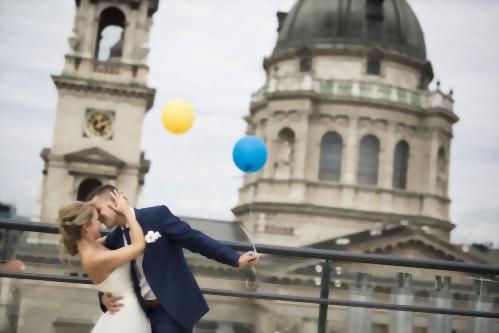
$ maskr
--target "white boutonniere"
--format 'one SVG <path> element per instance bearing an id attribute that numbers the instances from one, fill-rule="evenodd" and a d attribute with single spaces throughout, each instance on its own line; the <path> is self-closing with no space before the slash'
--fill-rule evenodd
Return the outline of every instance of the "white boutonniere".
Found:
<path id="1" fill-rule="evenodd" d="M 157 241 L 161 236 L 162 235 L 158 232 L 157 231 L 155 232 L 151 230 L 145 235 L 145 239 L 146 243 L 153 243 Z"/>

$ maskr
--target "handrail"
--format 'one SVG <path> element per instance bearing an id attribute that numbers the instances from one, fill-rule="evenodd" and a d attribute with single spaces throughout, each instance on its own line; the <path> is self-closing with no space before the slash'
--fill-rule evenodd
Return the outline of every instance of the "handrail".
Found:
<path id="1" fill-rule="evenodd" d="M 298 248 L 260 244 L 256 244 L 257 250 L 261 253 L 310 259 L 319 259 L 324 261 L 321 280 L 321 297 L 315 297 L 288 295 L 269 293 L 204 288 L 200 288 L 204 294 L 213 295 L 268 300 L 274 300 L 312 304 L 316 304 L 320 306 L 318 322 L 318 333 L 326 333 L 327 311 L 329 305 L 378 309 L 387 310 L 415 312 L 473 317 L 492 318 L 499 318 L 499 313 L 488 311 L 466 310 L 427 306 L 396 304 L 390 304 L 373 302 L 333 299 L 329 298 L 329 288 L 328 264 L 332 261 L 346 261 L 360 263 L 440 270 L 472 273 L 491 276 L 499 275 L 499 266 L 437 260 L 403 258 L 394 256 L 358 253 L 342 251 L 307 248 Z M 59 229 L 55 224 L 22 220 L 16 220 L 5 218 L 0 218 L 0 229 L 57 234 Z M 22 279 L 57 282 L 91 284 L 89 278 L 81 277 L 19 272 L 0 271 L 0 278 Z M 246 251 L 253 249 L 252 245 L 246 242 L 230 241 L 221 241 L 235 250 Z"/>
<path id="2" fill-rule="evenodd" d="M 472 273 L 488 275 L 492 276 L 499 275 L 499 266 L 449 261 L 439 260 L 405 258 L 401 257 L 373 254 L 358 253 L 343 251 L 308 248 L 301 248 L 260 244 L 254 244 L 260 253 L 304 258 L 311 259 L 327 259 L 363 263 L 407 267 Z M 58 234 L 58 229 L 56 225 L 42 222 L 22 221 L 14 221 L 4 218 L 0 218 L 0 229 L 5 229 Z M 251 244 L 245 242 L 235 241 L 221 241 L 235 250 L 244 251 L 252 250 L 253 248 Z"/>
<path id="3" fill-rule="evenodd" d="M 315 304 L 323 304 L 352 307 L 357 307 L 389 310 L 415 312 L 475 317 L 490 318 L 499 318 L 499 313 L 471 310 L 459 310 L 443 308 L 410 305 L 394 304 L 388 304 L 372 302 L 343 300 L 339 300 L 322 298 L 279 294 L 228 290 L 205 288 L 200 288 L 203 294 L 211 295 L 235 297 L 270 300 L 276 300 L 292 302 Z M 82 277 L 66 276 L 46 274 L 17 272 L 12 272 L 0 271 L 0 278 L 26 279 L 29 280 L 71 283 L 91 284 L 90 279 Z"/>

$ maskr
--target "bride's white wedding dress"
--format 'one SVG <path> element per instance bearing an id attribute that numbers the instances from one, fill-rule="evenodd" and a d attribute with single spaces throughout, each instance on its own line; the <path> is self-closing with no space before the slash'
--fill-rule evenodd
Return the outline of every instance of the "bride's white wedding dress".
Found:
<path id="1" fill-rule="evenodd" d="M 130 271 L 130 262 L 115 269 L 106 279 L 95 286 L 98 290 L 105 293 L 109 292 L 116 296 L 121 296 L 124 298 L 120 301 L 123 305 L 117 313 L 111 314 L 108 312 L 102 314 L 91 332 L 94 333 L 111 333 L 115 332 L 126 333 L 151 333 L 151 328 L 149 320 L 143 311 L 137 299 L 133 289 L 133 283 Z"/>

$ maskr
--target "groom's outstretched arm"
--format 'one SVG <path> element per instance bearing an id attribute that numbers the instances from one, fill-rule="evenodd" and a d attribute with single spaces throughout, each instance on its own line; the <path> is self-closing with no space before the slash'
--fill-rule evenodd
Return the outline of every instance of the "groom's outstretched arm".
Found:
<path id="1" fill-rule="evenodd" d="M 190 250 L 190 251 L 198 253 L 204 256 L 222 263 L 235 267 L 237 267 L 240 254 L 229 247 L 215 240 L 198 230 L 190 228 L 190 225 L 180 219 L 171 213 L 169 209 L 165 206 L 158 206 L 157 208 L 159 212 L 160 222 L 162 228 L 165 236 L 182 247 Z"/>

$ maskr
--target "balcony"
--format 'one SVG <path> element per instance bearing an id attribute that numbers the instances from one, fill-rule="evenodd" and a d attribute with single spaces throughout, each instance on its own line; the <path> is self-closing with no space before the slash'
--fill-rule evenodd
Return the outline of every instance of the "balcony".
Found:
<path id="1" fill-rule="evenodd" d="M 260 104 L 264 103 L 268 97 L 277 96 L 284 96 L 288 94 L 311 94 L 318 97 L 337 100 L 348 99 L 349 101 L 356 100 L 360 102 L 378 103 L 396 106 L 396 107 L 418 111 L 423 111 L 427 109 L 442 109 L 452 114 L 453 106 L 453 101 L 451 97 L 439 91 L 411 90 L 376 82 L 367 82 L 343 80 L 329 80 L 319 79 L 309 75 L 297 75 L 277 78 L 270 78 L 265 85 L 252 95 L 251 101 L 252 109 L 257 108 Z"/>
<path id="2" fill-rule="evenodd" d="M 197 325 L 195 333 L 231 332 L 238 333 L 281 332 L 299 333 L 318 332 L 445 332 L 454 333 L 499 331 L 499 266 L 438 260 L 418 259 L 311 248 L 296 248 L 257 244 L 257 250 L 264 255 L 256 267 L 256 274 L 250 269 L 236 269 L 208 260 L 197 254 L 185 252 L 189 264 L 212 310 Z M 0 317 L 8 319 L 1 321 L 0 332 L 33 332 L 89 332 L 100 311 L 95 290 L 83 272 L 76 257 L 71 258 L 61 257 L 52 240 L 56 239 L 57 227 L 51 224 L 0 219 L 0 243 L 3 261 L 21 261 L 25 265 L 3 264 L 0 269 Z M 243 242 L 225 241 L 224 243 L 239 251 L 252 250 L 251 245 Z"/>
<path id="3" fill-rule="evenodd" d="M 148 72 L 148 66 L 144 64 L 132 64 L 109 61 L 101 61 L 91 58 L 76 57 L 71 55 L 67 55 L 63 71 L 63 75 L 78 78 L 99 81 L 104 81 L 125 84 L 133 84 L 145 86 Z"/>

